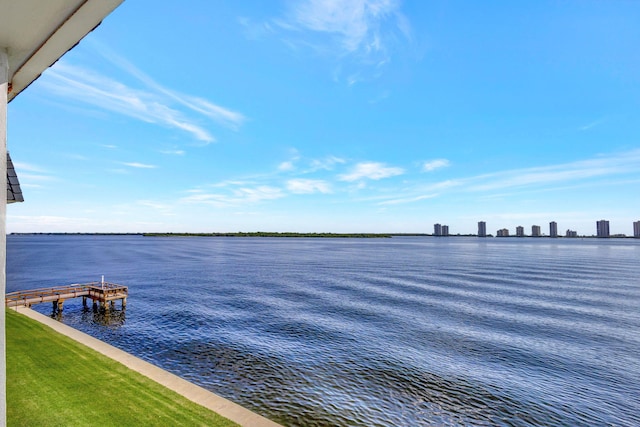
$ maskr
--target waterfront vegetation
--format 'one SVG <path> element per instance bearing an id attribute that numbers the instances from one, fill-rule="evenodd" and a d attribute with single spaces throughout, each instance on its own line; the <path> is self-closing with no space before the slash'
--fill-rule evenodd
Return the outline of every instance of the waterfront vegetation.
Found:
<path id="1" fill-rule="evenodd" d="M 144 236 L 151 237 L 287 237 L 310 238 L 388 238 L 392 237 L 392 234 L 375 233 L 309 233 L 287 232 L 231 232 L 227 233 L 144 233 Z"/>
<path id="2" fill-rule="evenodd" d="M 48 327 L 11 310 L 7 310 L 6 320 L 7 362 L 7 425 L 12 426 L 147 426 L 170 425 L 215 426 L 235 426 L 238 425 L 166 388 L 117 362 L 52 330 Z"/>

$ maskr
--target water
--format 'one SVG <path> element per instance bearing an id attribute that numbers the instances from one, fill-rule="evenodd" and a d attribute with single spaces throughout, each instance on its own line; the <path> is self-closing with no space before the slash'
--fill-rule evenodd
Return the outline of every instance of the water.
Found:
<path id="1" fill-rule="evenodd" d="M 60 320 L 287 426 L 426 426 L 437 425 L 510 426 L 633 426 L 640 424 L 640 243 L 629 239 L 502 239 L 405 237 L 388 239 L 161 238 L 133 236 L 8 236 L 7 291 L 97 281 L 103 273 L 108 281 L 130 286 L 126 312 L 116 310 L 106 317 L 82 308 L 81 299 L 67 301 Z M 51 304 L 33 306 L 39 311 L 51 315 Z"/>

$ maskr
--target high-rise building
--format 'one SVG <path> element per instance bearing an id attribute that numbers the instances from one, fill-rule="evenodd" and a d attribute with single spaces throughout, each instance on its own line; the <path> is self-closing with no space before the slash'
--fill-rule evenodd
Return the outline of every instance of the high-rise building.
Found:
<path id="1" fill-rule="evenodd" d="M 516 236 L 519 237 L 524 237 L 524 227 L 520 226 L 517 226 L 516 229 Z"/>
<path id="2" fill-rule="evenodd" d="M 498 230 L 497 231 L 497 237 L 509 237 L 509 230 L 505 228 Z"/>
<path id="3" fill-rule="evenodd" d="M 478 237 L 485 237 L 487 236 L 486 229 L 486 222 L 484 221 L 479 221 L 478 224 Z"/>
<path id="4" fill-rule="evenodd" d="M 601 220 L 596 222 L 597 230 L 597 237 L 603 238 L 604 237 L 608 237 L 610 236 L 609 225 L 609 221 L 602 219 L 604 220 Z"/>
<path id="5" fill-rule="evenodd" d="M 437 223 L 438 224 L 434 224 L 434 231 L 433 235 L 436 236 L 442 236 L 442 228 L 441 224 Z"/>
<path id="6" fill-rule="evenodd" d="M 567 229 L 566 233 L 566 237 L 570 237 L 569 238 L 573 237 L 577 237 L 577 231 L 572 230 L 568 229 Z"/>
<path id="7" fill-rule="evenodd" d="M 640 220 L 638 221 L 633 222 L 633 229 L 634 233 L 633 236 L 637 238 L 640 238 Z"/>
<path id="8" fill-rule="evenodd" d="M 549 223 L 549 236 L 553 238 L 558 237 L 557 227 L 557 223 L 554 221 L 553 221 Z"/>
<path id="9" fill-rule="evenodd" d="M 531 236 L 534 237 L 540 237 L 541 235 L 541 227 L 537 225 L 532 225 L 532 231 Z"/>
<path id="10" fill-rule="evenodd" d="M 449 226 L 447 225 L 442 225 L 442 236 L 449 236 Z"/>

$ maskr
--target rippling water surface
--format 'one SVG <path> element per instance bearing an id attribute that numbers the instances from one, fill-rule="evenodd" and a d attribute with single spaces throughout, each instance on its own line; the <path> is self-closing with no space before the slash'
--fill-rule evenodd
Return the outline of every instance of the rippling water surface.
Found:
<path id="1" fill-rule="evenodd" d="M 126 311 L 115 310 L 107 317 L 82 309 L 81 300 L 68 300 L 60 320 L 288 426 L 420 426 L 443 425 L 514 426 L 636 426 L 640 419 L 640 241 L 628 239 L 502 239 L 405 237 L 388 239 L 209 238 L 157 238 L 134 236 L 8 236 L 7 291 L 97 281 L 103 273 L 108 281 L 130 286 Z M 50 304 L 34 306 L 39 311 L 51 315 Z"/>

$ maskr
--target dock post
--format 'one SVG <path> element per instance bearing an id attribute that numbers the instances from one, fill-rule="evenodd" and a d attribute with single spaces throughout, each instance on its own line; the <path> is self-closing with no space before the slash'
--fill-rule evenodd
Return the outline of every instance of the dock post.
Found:
<path id="1" fill-rule="evenodd" d="M 58 311 L 61 312 L 63 311 L 64 305 L 64 300 L 60 299 L 62 300 L 59 300 L 57 306 L 58 304 Z"/>
<path id="2" fill-rule="evenodd" d="M 87 305 L 87 298 L 88 297 L 84 296 L 82 298 L 83 307 L 85 307 L 86 309 Z"/>
<path id="3" fill-rule="evenodd" d="M 124 310 L 126 307 L 126 298 L 122 298 L 122 309 Z"/>
<path id="4" fill-rule="evenodd" d="M 52 309 L 53 313 L 56 313 L 58 309 L 58 302 L 59 301 L 56 300 L 52 301 Z"/>

